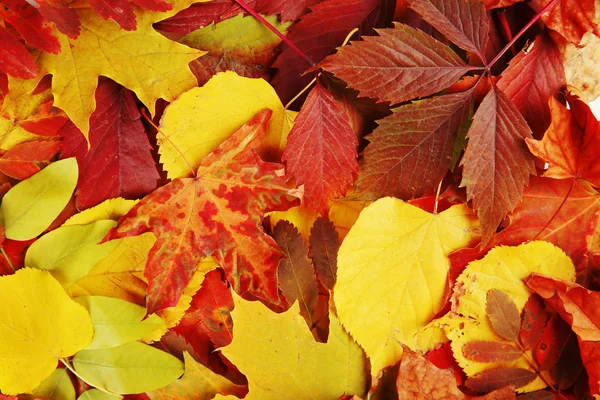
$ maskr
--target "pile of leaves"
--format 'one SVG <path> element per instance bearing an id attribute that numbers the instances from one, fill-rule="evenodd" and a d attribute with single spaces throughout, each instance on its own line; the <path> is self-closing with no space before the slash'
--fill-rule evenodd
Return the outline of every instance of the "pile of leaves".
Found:
<path id="1" fill-rule="evenodd" d="M 0 0 L 0 399 L 98 400 L 123 398 L 142 400 L 195 399 L 600 399 L 600 124 L 585 102 L 598 96 L 598 5 L 592 0 L 219 0 L 204 2 L 191 0 Z"/>

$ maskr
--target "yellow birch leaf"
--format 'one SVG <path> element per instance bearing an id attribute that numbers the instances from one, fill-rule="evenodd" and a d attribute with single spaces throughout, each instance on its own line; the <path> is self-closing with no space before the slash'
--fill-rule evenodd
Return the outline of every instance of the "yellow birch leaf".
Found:
<path id="1" fill-rule="evenodd" d="M 105 201 L 97 205 L 72 216 L 62 226 L 77 225 L 86 225 L 101 220 L 110 220 L 117 221 L 131 209 L 139 200 L 129 200 L 121 198 L 113 198 Z"/>
<path id="2" fill-rule="evenodd" d="M 334 298 L 340 321 L 352 336 L 365 350 L 371 361 L 371 371 L 374 376 L 381 370 L 398 362 L 402 354 L 402 343 L 414 349 L 418 346 L 414 335 L 430 321 L 443 305 L 447 288 L 447 277 L 449 269 L 448 254 L 454 250 L 467 246 L 479 238 L 478 220 L 466 205 L 456 205 L 439 214 L 431 214 L 419 208 L 397 199 L 388 197 L 378 200 L 363 210 L 342 243 L 338 255 L 337 283 L 334 288 Z"/>
<path id="3" fill-rule="evenodd" d="M 31 394 L 19 395 L 19 400 L 51 399 L 54 400 L 75 400 L 76 395 L 75 390 L 66 369 L 61 368 L 57 368 L 54 372 L 39 385 Z"/>
<path id="4" fill-rule="evenodd" d="M 146 311 L 144 307 L 116 298 L 101 296 L 83 296 L 73 299 L 89 312 L 94 328 L 94 335 L 91 343 L 87 346 L 86 350 L 116 347 L 131 342 L 136 341 L 148 336 L 157 336 L 157 341 L 167 331 L 165 323 L 161 318 L 154 314 L 145 319 Z"/>
<path id="5" fill-rule="evenodd" d="M 159 390 L 147 393 L 148 397 L 152 400 L 208 400 L 213 399 L 215 395 L 220 394 L 228 395 L 231 394 L 236 394 L 241 398 L 245 393 L 245 387 L 237 385 L 194 360 L 187 351 L 184 353 L 185 371 L 183 376 L 178 380 Z"/>
<path id="6" fill-rule="evenodd" d="M 497 289 L 507 294 L 521 312 L 531 293 L 521 280 L 533 273 L 574 282 L 575 278 L 575 269 L 571 260 L 562 250 L 548 242 L 537 241 L 514 247 L 503 246 L 494 248 L 482 259 L 470 263 L 456 281 L 453 299 L 455 306 L 452 312 L 432 323 L 441 326 L 452 343 L 452 349 L 456 360 L 469 377 L 498 365 L 473 361 L 465 358 L 462 353 L 463 344 L 473 340 L 484 340 L 504 343 L 507 342 L 494 333 L 486 313 L 487 292 L 492 289 Z M 501 366 L 523 368 L 533 370 L 524 356 L 516 361 Z M 547 386 L 540 378 L 518 391 L 533 391 Z"/>
<path id="7" fill-rule="evenodd" d="M 238 367 L 248 380 L 249 392 L 245 399 L 250 400 L 289 399 L 336 399 L 343 395 L 364 394 L 367 389 L 368 363 L 362 350 L 341 326 L 334 313 L 330 312 L 330 331 L 327 343 L 319 343 L 315 341 L 302 316 L 297 302 L 286 312 L 279 314 L 273 312 L 259 302 L 251 302 L 244 300 L 233 291 L 235 307 L 231 314 L 234 322 L 233 342 L 221 350 L 224 355 Z"/>
<path id="8" fill-rule="evenodd" d="M 72 297 L 88 295 L 99 295 L 119 298 L 140 305 L 145 305 L 145 297 L 147 285 L 144 275 L 144 271 L 148 253 L 156 241 L 155 235 L 149 232 L 138 236 L 128 237 L 111 241 L 118 243 L 111 253 L 91 269 L 88 274 L 73 284 L 68 290 Z"/>
<path id="9" fill-rule="evenodd" d="M 118 243 L 114 241 L 98 244 L 104 237 L 117 223 L 111 220 L 102 220 L 86 225 L 62 226 L 46 234 L 32 244 L 27 251 L 25 258 L 25 266 L 49 271 L 55 279 L 59 281 L 63 287 L 67 288 L 83 277 L 100 261 L 109 255 L 114 249 Z"/>
<path id="10" fill-rule="evenodd" d="M 118 24 L 108 23 L 89 7 L 86 1 L 74 2 L 71 7 L 76 8 L 81 22 L 81 33 L 77 39 L 72 39 L 57 31 L 53 33 L 59 38 L 61 51 L 58 55 L 45 52 L 35 52 L 34 57 L 41 73 L 32 81 L 39 82 L 47 73 L 52 75 L 52 91 L 54 95 L 54 105 L 62 109 L 87 138 L 89 127 L 89 119 L 96 107 L 94 96 L 100 75 L 108 77 L 135 92 L 138 98 L 154 113 L 156 99 L 162 98 L 170 102 L 176 99 L 179 95 L 197 84 L 196 79 L 189 69 L 188 63 L 205 53 L 191 48 L 168 39 L 154 30 L 152 24 L 173 15 L 192 4 L 193 0 L 173 0 L 173 10 L 166 12 L 152 12 L 131 4 L 137 21 L 137 29 L 133 31 L 122 30 Z M 9 81 L 15 81 L 17 85 L 20 80 L 9 77 Z"/>
<path id="11" fill-rule="evenodd" d="M 274 89 L 265 80 L 241 77 L 230 71 L 215 74 L 203 87 L 189 90 L 167 107 L 161 120 L 160 129 L 170 140 L 165 139 L 163 135 L 158 135 L 160 159 L 170 179 L 191 176 L 191 171 L 185 159 L 190 163 L 193 170 L 197 170 L 202 159 L 210 153 L 261 110 L 267 108 L 273 111 L 267 127 L 267 135 L 259 150 L 259 154 L 273 143 L 281 143 L 291 128 L 286 112 Z M 182 152 L 186 159 L 181 156 Z"/>
<path id="12" fill-rule="evenodd" d="M 89 315 L 85 309 L 68 297 L 61 285 L 46 271 L 28 268 L 23 268 L 12 275 L 0 277 L 0 390 L 7 395 L 31 392 L 54 371 L 60 358 L 69 357 L 85 347 L 92 340 L 93 326 Z"/>
<path id="13" fill-rule="evenodd" d="M 3 218 L 6 238 L 23 241 L 34 238 L 46 230 L 62 211 L 70 199 L 75 189 L 78 179 L 78 166 L 75 158 L 69 158 L 52 163 L 31 177 L 20 182 L 8 191 L 4 197 L 0 208 Z"/>

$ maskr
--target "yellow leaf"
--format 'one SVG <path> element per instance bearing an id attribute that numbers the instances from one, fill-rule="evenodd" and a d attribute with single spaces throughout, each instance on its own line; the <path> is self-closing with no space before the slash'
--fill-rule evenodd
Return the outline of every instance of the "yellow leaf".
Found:
<path id="1" fill-rule="evenodd" d="M 341 240 L 346 236 L 348 232 L 357 220 L 360 213 L 363 209 L 372 203 L 371 201 L 355 201 L 335 199 L 330 202 L 331 206 L 330 207 L 328 218 L 335 226 Z"/>
<path id="2" fill-rule="evenodd" d="M 368 364 L 363 351 L 344 330 L 332 311 L 330 315 L 330 331 L 327 343 L 316 343 L 300 313 L 297 301 L 288 311 L 277 315 L 260 303 L 246 301 L 233 292 L 235 306 L 232 316 L 234 323 L 233 342 L 221 351 L 247 377 L 249 384 L 249 394 L 244 398 L 248 400 L 291 399 L 336 399 L 343 395 L 362 394 L 366 393 Z"/>
<path id="3" fill-rule="evenodd" d="M 520 313 L 531 293 L 521 280 L 532 273 L 536 273 L 573 282 L 575 278 L 575 269 L 571 260 L 562 250 L 548 242 L 537 241 L 514 247 L 495 247 L 483 259 L 471 262 L 456 281 L 454 300 L 455 308 L 453 312 L 432 323 L 443 327 L 448 337 L 452 342 L 452 349 L 456 360 L 468 376 L 472 376 L 487 369 L 494 368 L 494 364 L 476 362 L 465 358 L 462 354 L 462 345 L 473 340 L 487 340 L 501 342 L 506 342 L 493 332 L 486 313 L 486 304 L 487 292 L 492 289 L 497 289 L 507 294 L 516 305 Z M 528 391 L 540 389 L 546 386 L 539 378 L 519 391 Z M 532 369 L 526 359 L 522 358 L 505 366 Z"/>
<path id="4" fill-rule="evenodd" d="M 146 233 L 139 236 L 129 237 L 112 241 L 118 243 L 112 252 L 105 258 L 94 266 L 89 273 L 71 286 L 68 290 L 72 297 L 88 295 L 99 295 L 119 298 L 140 305 L 145 305 L 145 297 L 147 284 L 144 277 L 144 271 L 148 253 L 156 240 L 154 234 Z"/>
<path id="5" fill-rule="evenodd" d="M 185 370 L 184 375 L 178 380 L 163 388 L 156 391 L 147 393 L 148 397 L 152 400 L 208 400 L 213 399 L 216 394 L 238 394 L 241 398 L 245 394 L 244 387 L 236 385 L 224 377 L 215 373 L 211 370 L 193 359 L 188 352 L 184 352 Z"/>
<path id="6" fill-rule="evenodd" d="M 33 391 L 31 395 L 19 395 L 20 400 L 50 399 L 55 400 L 75 400 L 76 395 L 75 390 L 66 369 L 58 368 Z"/>
<path id="7" fill-rule="evenodd" d="M 304 206 L 296 206 L 298 207 L 293 207 L 285 211 L 277 211 L 268 213 L 270 220 L 271 226 L 275 226 L 279 221 L 283 220 L 291 222 L 298 230 L 303 237 L 305 241 L 309 240 L 311 227 L 318 216 L 318 212 Z"/>
<path id="8" fill-rule="evenodd" d="M 92 10 L 86 2 L 74 3 L 70 6 L 76 8 L 81 22 L 81 33 L 77 39 L 71 39 L 57 31 L 53 33 L 59 38 L 61 49 L 59 54 L 36 52 L 37 63 L 40 72 L 33 82 L 39 82 L 47 73 L 52 75 L 52 91 L 54 95 L 54 105 L 62 109 L 87 138 L 89 127 L 89 119 L 96 106 L 94 95 L 100 75 L 108 77 L 135 92 L 140 100 L 154 114 L 156 99 L 162 98 L 170 102 L 187 90 L 195 86 L 197 82 L 187 64 L 205 53 L 167 39 L 152 28 L 153 23 L 166 18 L 189 6 L 193 0 L 177 0 L 172 2 L 173 10 L 166 13 L 146 11 L 132 4 L 137 21 L 137 29 L 133 31 L 122 30 L 118 24 L 108 23 Z"/>
<path id="9" fill-rule="evenodd" d="M 170 140 L 165 139 L 163 135 L 158 135 L 160 159 L 170 179 L 191 176 L 191 170 L 179 151 L 185 156 L 194 171 L 198 169 L 201 160 L 255 115 L 259 111 L 266 108 L 271 109 L 273 113 L 268 123 L 267 135 L 260 148 L 259 154 L 274 143 L 282 143 L 282 138 L 287 136 L 291 127 L 285 110 L 273 88 L 265 80 L 241 77 L 233 72 L 229 71 L 215 75 L 202 87 L 192 89 L 182 95 L 166 109 L 161 121 L 160 129 Z"/>
<path id="10" fill-rule="evenodd" d="M 110 220 L 117 221 L 131 209 L 139 200 L 129 200 L 121 198 L 113 198 L 105 201 L 95 206 L 85 210 L 69 218 L 62 226 L 77 225 L 86 225 L 101 220 Z"/>
<path id="11" fill-rule="evenodd" d="M 90 317 L 86 310 L 67 296 L 63 288 L 48 272 L 29 268 L 19 270 L 13 275 L 0 277 L 0 389 L 4 394 L 11 395 L 32 391 L 55 370 L 59 359 L 71 356 L 86 346 L 92 339 L 93 329 Z"/>
<path id="12" fill-rule="evenodd" d="M 4 197 L 0 208 L 3 218 L 6 237 L 10 239 L 23 241 L 34 238 L 43 232 L 61 212 L 67 204 L 73 193 L 78 180 L 78 166 L 75 158 L 67 158 L 53 163 L 29 178 L 19 183 L 9 190 Z"/>
<path id="13" fill-rule="evenodd" d="M 60 227 L 46 234 L 32 244 L 27 251 L 25 258 L 25 266 L 49 271 L 55 279 L 59 281 L 63 287 L 67 288 L 83 277 L 100 261 L 109 255 L 114 249 L 118 243 L 114 241 L 98 244 L 112 227 L 116 226 L 116 222 L 111 220 L 102 220 L 86 225 L 77 225 Z"/>
<path id="14" fill-rule="evenodd" d="M 334 297 L 340 320 L 352 336 L 365 350 L 371 361 L 371 371 L 374 376 L 382 369 L 399 361 L 402 353 L 402 343 L 416 349 L 415 334 L 430 321 L 442 307 L 446 291 L 449 262 L 446 256 L 454 250 L 467 246 L 479 237 L 477 219 L 466 205 L 457 205 L 439 214 L 431 214 L 400 200 L 388 197 L 378 200 L 363 210 L 341 245 L 338 255 L 337 283 L 334 289 Z"/>

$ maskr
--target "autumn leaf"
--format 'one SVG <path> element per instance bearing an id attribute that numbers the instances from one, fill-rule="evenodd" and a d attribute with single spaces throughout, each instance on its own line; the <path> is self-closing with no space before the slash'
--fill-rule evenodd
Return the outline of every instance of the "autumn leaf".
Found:
<path id="1" fill-rule="evenodd" d="M 595 35 L 600 36 L 600 31 L 595 20 L 595 12 L 596 4 L 594 0 L 582 0 L 575 2 L 568 0 L 558 0 L 548 13 L 542 14 L 542 19 L 547 26 L 561 34 L 566 40 L 577 45 L 580 44 L 583 35 L 587 32 L 593 32 Z M 532 5 L 536 10 L 540 10 L 549 4 L 551 0 L 533 0 Z"/>
<path id="2" fill-rule="evenodd" d="M 224 355 L 235 364 L 248 379 L 249 393 L 245 398 L 249 400 L 256 399 L 262 400 L 309 396 L 315 399 L 326 399 L 337 398 L 344 394 L 354 394 L 363 395 L 367 389 L 366 384 L 368 364 L 363 351 L 346 332 L 334 314 L 330 312 L 330 329 L 327 343 L 316 343 L 307 327 L 304 319 L 300 316 L 298 302 L 294 304 L 289 310 L 279 314 L 274 313 L 259 302 L 248 302 L 233 293 L 235 306 L 232 316 L 234 323 L 233 343 L 221 350 Z"/>
<path id="3" fill-rule="evenodd" d="M 249 292 L 256 296 L 275 303 L 279 302 L 275 275 L 280 253 L 273 239 L 266 235 L 260 226 L 262 214 L 274 210 L 282 210 L 294 205 L 293 191 L 287 188 L 279 164 L 262 162 L 254 153 L 266 133 L 266 124 L 272 112 L 265 110 L 260 113 L 202 161 L 195 178 L 182 178 L 174 180 L 142 199 L 120 222 L 119 226 L 108 234 L 105 240 L 138 235 L 145 232 L 153 232 L 158 238 L 149 254 L 145 275 L 149 280 L 147 309 L 151 312 L 175 305 L 200 260 L 212 254 L 225 270 L 234 289 L 240 293 Z M 169 221 L 168 230 L 164 225 Z"/>
<path id="4" fill-rule="evenodd" d="M 522 313 L 522 320 L 519 335 L 519 341 L 525 349 L 529 350 L 538 344 L 543 333 L 549 316 L 545 311 L 543 302 L 540 297 L 536 295 L 532 295 L 525 304 Z"/>
<path id="5" fill-rule="evenodd" d="M 53 33 L 53 27 L 45 21 L 43 17 L 34 6 L 23 0 L 3 0 L 3 6 L 0 10 L 0 16 L 14 28 L 25 40 L 30 45 L 40 50 L 50 53 L 57 54 L 60 50 L 60 45 L 58 39 Z"/>
<path id="6" fill-rule="evenodd" d="M 78 209 L 83 210 L 96 205 L 107 199 L 118 197 L 131 198 L 138 198 L 154 190 L 160 177 L 156 169 L 154 161 L 150 152 L 151 146 L 141 121 L 135 98 L 133 94 L 114 82 L 106 80 L 100 82 L 95 94 L 97 107 L 90 119 L 89 146 L 81 132 L 73 123 L 69 122 L 61 129 L 60 134 L 64 137 L 63 144 L 62 158 L 77 157 L 80 173 L 76 195 L 76 205 Z M 106 163 L 105 167 L 98 169 L 98 163 Z"/>
<path id="7" fill-rule="evenodd" d="M 552 117 L 552 122 L 542 140 L 527 139 L 527 144 L 534 155 L 549 163 L 550 167 L 544 172 L 543 176 L 558 179 L 565 179 L 570 178 L 586 180 L 596 187 L 600 187 L 600 164 L 597 159 L 600 148 L 600 124 L 587 104 L 573 96 L 568 96 L 570 110 L 553 97 L 549 101 L 550 110 Z"/>
<path id="8" fill-rule="evenodd" d="M 24 398 L 27 400 L 34 399 L 53 398 L 59 400 L 70 400 L 75 399 L 76 393 L 67 371 L 67 369 L 58 368 L 37 387 L 33 391 L 31 395 L 19 396 Z"/>
<path id="9" fill-rule="evenodd" d="M 464 168 L 461 186 L 466 186 L 468 199 L 473 201 L 473 206 L 481 220 L 482 230 L 482 245 L 487 244 L 497 227 L 508 212 L 512 211 L 521 199 L 524 188 L 528 183 L 530 174 L 535 174 L 533 158 L 526 147 L 524 139 L 531 136 L 531 131 L 519 112 L 503 92 L 493 86 L 480 105 L 473 118 L 473 122 L 467 134 L 469 140 L 461 164 Z"/>
<path id="10" fill-rule="evenodd" d="M 412 348 L 418 347 L 415 335 L 419 329 L 425 326 L 442 307 L 447 286 L 448 264 L 446 257 L 451 251 L 466 246 L 478 239 L 477 220 L 465 205 L 455 206 L 439 214 L 431 214 L 394 198 L 385 198 L 377 201 L 363 210 L 339 249 L 337 281 L 334 291 L 334 298 L 341 322 L 370 358 L 374 376 L 385 367 L 395 364 L 400 358 L 402 350 L 401 342 Z M 427 297 L 421 297 L 421 293 L 427 293 Z"/>
<path id="11" fill-rule="evenodd" d="M 1 323 L 0 328 L 0 390 L 7 395 L 32 391 L 55 370 L 59 359 L 71 356 L 83 348 L 92 340 L 93 330 L 92 323 L 86 310 L 68 297 L 58 282 L 47 272 L 29 268 L 18 270 L 14 275 L 0 277 L 0 319 Z"/>
<path id="12" fill-rule="evenodd" d="M 511 344 L 505 343 L 500 343 L 492 341 L 475 340 L 465 344 L 462 348 L 462 353 L 465 358 L 469 360 L 485 363 L 494 363 L 513 362 L 519 359 L 524 353 L 517 347 Z"/>
<path id="13" fill-rule="evenodd" d="M 23 44 L 19 40 L 3 27 L 0 27 L 0 41 L 4 44 L 0 52 L 0 70 L 5 73 L 9 73 L 15 77 L 25 79 L 30 79 L 35 77 L 38 73 L 38 69 L 31 55 Z"/>
<path id="14" fill-rule="evenodd" d="M 38 172 L 56 159 L 63 143 L 56 141 L 32 141 L 18 144 L 13 147 L 0 157 L 0 172 L 15 179 L 22 180 L 26 179 Z"/>
<path id="15" fill-rule="evenodd" d="M 486 302 L 486 313 L 489 319 L 492 328 L 496 334 L 507 340 L 515 342 L 518 340 L 521 322 L 519 312 L 516 305 L 506 293 L 496 289 L 492 289 L 487 293 Z"/>
<path id="16" fill-rule="evenodd" d="M 464 384 L 473 391 L 483 393 L 498 389 L 511 384 L 514 388 L 521 388 L 534 381 L 537 377 L 536 373 L 527 369 L 519 368 L 498 368 L 485 371 L 469 379 Z"/>
<path id="17" fill-rule="evenodd" d="M 336 281 L 337 271 L 337 256 L 340 245 L 340 241 L 334 226 L 332 222 L 326 217 L 319 217 L 314 223 L 310 232 L 310 256 L 314 264 L 316 274 L 319 281 L 327 290 L 332 290 Z"/>

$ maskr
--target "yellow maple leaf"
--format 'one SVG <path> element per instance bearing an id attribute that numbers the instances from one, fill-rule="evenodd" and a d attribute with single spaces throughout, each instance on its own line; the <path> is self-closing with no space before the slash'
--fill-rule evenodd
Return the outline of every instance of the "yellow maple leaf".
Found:
<path id="1" fill-rule="evenodd" d="M 338 255 L 337 283 L 334 289 L 334 299 L 341 322 L 352 336 L 365 350 L 371 361 L 372 372 L 375 376 L 382 369 L 399 361 L 402 354 L 402 343 L 416 349 L 415 334 L 432 319 L 442 306 L 447 288 L 449 262 L 446 256 L 454 250 L 467 246 L 479 237 L 478 221 L 467 205 L 457 205 L 439 214 L 431 214 L 400 200 L 388 197 L 378 200 L 363 210 L 341 245 Z"/>
<path id="2" fill-rule="evenodd" d="M 575 269 L 571 260 L 562 250 L 548 242 L 537 241 L 514 247 L 495 247 L 483 259 L 471 262 L 456 281 L 453 298 L 454 308 L 449 314 L 433 322 L 433 324 L 442 326 L 446 334 L 451 341 L 454 357 L 469 377 L 498 365 L 478 362 L 465 358 L 462 353 L 463 345 L 473 340 L 485 340 L 505 343 L 506 341 L 494 333 L 486 313 L 486 301 L 488 290 L 497 289 L 507 294 L 521 312 L 531 293 L 522 281 L 532 273 L 536 273 L 573 282 L 575 278 Z M 524 356 L 516 361 L 502 365 L 506 367 L 525 368 L 534 371 Z M 518 390 L 524 392 L 540 389 L 547 385 L 538 377 L 535 381 Z"/>
<path id="3" fill-rule="evenodd" d="M 166 18 L 191 5 L 194 0 L 173 0 L 173 9 L 167 13 L 147 11 L 131 3 L 137 20 L 137 29 L 133 31 L 122 30 L 117 24 L 107 22 L 99 16 L 83 0 L 70 6 L 77 9 L 81 23 L 81 33 L 77 39 L 72 39 L 56 31 L 62 51 L 58 54 L 39 52 L 33 54 L 41 73 L 31 81 L 36 84 L 47 74 L 53 75 L 52 92 L 54 96 L 54 105 L 62 109 L 87 138 L 89 130 L 89 119 L 96 106 L 95 101 L 95 92 L 100 75 L 108 77 L 135 92 L 140 100 L 154 113 L 155 103 L 159 97 L 171 102 L 184 92 L 197 84 L 196 79 L 189 69 L 188 63 L 205 53 L 167 39 L 153 29 L 152 24 Z M 17 79 L 9 78 L 9 80 L 19 84 Z"/>
<path id="4" fill-rule="evenodd" d="M 249 400 L 290 399 L 336 399 L 343 395 L 364 394 L 367 388 L 368 365 L 363 351 L 352 339 L 340 324 L 334 313 L 330 311 L 330 331 L 327 343 L 316 343 L 302 316 L 297 302 L 287 311 L 277 315 L 260 303 L 246 301 L 233 292 L 235 307 L 231 315 L 234 322 L 233 342 L 221 350 L 226 357 L 233 362 L 248 379 L 249 392 L 245 399 Z"/>
<path id="5" fill-rule="evenodd" d="M 0 277 L 0 390 L 5 394 L 10 395 L 33 391 L 44 379 L 51 375 L 60 359 L 74 354 L 90 343 L 93 333 L 92 320 L 85 309 L 68 297 L 61 285 L 47 271 L 25 268 L 18 271 L 13 275 Z"/>
<path id="6" fill-rule="evenodd" d="M 179 99 L 168 106 L 161 120 L 160 128 L 168 140 L 162 135 L 158 135 L 160 160 L 171 179 L 191 176 L 191 170 L 196 171 L 200 165 L 201 160 L 210 153 L 261 110 L 267 108 L 273 111 L 267 126 L 267 134 L 259 149 L 259 154 L 264 155 L 265 151 L 271 152 L 274 147 L 280 155 L 285 146 L 287 135 L 291 129 L 295 113 L 285 110 L 274 89 L 265 80 L 241 77 L 233 72 L 229 71 L 217 74 L 202 87 L 192 89 L 181 95 Z"/>

